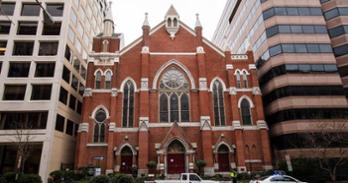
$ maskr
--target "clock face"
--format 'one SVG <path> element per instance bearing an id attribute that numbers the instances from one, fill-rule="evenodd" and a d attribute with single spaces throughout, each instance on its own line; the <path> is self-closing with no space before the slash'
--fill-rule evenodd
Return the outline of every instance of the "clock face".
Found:
<path id="1" fill-rule="evenodd" d="M 161 82 L 161 88 L 165 87 L 171 89 L 177 89 L 181 87 L 185 84 L 186 80 L 185 76 L 179 71 L 175 68 L 171 68 L 171 69 L 167 71 L 167 72 L 163 74 Z"/>

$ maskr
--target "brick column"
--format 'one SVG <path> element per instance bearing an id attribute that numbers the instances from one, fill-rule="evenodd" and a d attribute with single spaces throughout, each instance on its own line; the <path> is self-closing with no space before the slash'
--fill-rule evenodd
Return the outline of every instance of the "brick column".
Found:
<path id="1" fill-rule="evenodd" d="M 230 98 L 231 104 L 232 122 L 232 126 L 234 130 L 234 135 L 236 150 L 236 155 L 237 159 L 236 160 L 236 164 L 238 172 L 245 172 L 246 170 L 245 162 L 244 145 L 244 141 L 243 130 L 241 126 L 239 109 L 238 106 L 237 90 L 236 86 L 236 82 L 234 74 L 234 69 L 232 64 L 227 64 L 226 66 L 229 83 L 230 89 Z M 225 52 L 226 57 L 228 57 L 228 59 L 231 59 L 231 55 L 230 52 Z"/>
<path id="2" fill-rule="evenodd" d="M 115 136 L 116 130 L 116 120 L 117 100 L 117 89 L 113 87 L 112 90 L 111 94 L 110 107 L 110 120 L 108 132 L 108 145 L 107 149 L 106 166 L 106 174 L 111 173 L 113 173 L 115 156 L 114 151 L 115 143 L 114 143 L 116 135 Z"/>
<path id="3" fill-rule="evenodd" d="M 257 125 L 260 130 L 259 133 L 260 133 L 261 145 L 261 149 L 263 157 L 263 165 L 265 170 L 269 170 L 273 168 L 272 165 L 272 159 L 271 154 L 269 137 L 269 133 L 267 125 L 265 121 L 260 120 L 260 121 L 257 122 Z"/>

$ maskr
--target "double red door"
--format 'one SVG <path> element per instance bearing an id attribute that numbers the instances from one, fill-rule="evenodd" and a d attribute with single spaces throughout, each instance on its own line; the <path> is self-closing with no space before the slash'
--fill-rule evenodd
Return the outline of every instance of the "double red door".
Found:
<path id="1" fill-rule="evenodd" d="M 182 154 L 168 154 L 167 156 L 167 160 L 168 174 L 177 174 L 184 173 L 185 171 L 185 156 L 182 152 Z"/>
<path id="2" fill-rule="evenodd" d="M 131 155 L 122 155 L 121 157 L 121 161 L 120 172 L 126 174 L 131 174 L 132 172 L 133 156 Z"/>
<path id="3" fill-rule="evenodd" d="M 219 153 L 218 156 L 218 162 L 219 168 L 219 172 L 226 172 L 230 171 L 229 158 L 229 154 L 227 153 Z"/>

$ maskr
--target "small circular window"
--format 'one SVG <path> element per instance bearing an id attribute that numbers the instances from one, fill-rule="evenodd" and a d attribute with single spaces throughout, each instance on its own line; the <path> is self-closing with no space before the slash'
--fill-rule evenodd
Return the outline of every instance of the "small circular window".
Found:
<path id="1" fill-rule="evenodd" d="M 105 121 L 106 117 L 106 113 L 103 109 L 99 109 L 96 113 L 95 118 L 96 121 L 101 123 Z"/>

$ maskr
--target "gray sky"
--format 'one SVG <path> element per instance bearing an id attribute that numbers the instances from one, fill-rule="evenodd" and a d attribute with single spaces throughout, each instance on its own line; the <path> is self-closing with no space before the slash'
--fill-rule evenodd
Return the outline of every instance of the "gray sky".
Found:
<path id="1" fill-rule="evenodd" d="M 193 29 L 194 27 L 196 18 L 195 14 L 199 12 L 201 21 L 203 28 L 203 36 L 211 40 L 214 32 L 227 0 L 112 0 L 113 6 L 113 13 L 116 26 L 116 32 L 123 33 L 125 38 L 125 46 L 127 45 L 142 35 L 142 24 L 144 20 L 145 11 L 149 13 L 149 20 L 151 28 L 152 28 L 165 19 L 164 17 L 171 4 L 173 4 L 180 16 L 180 20 L 184 22 Z"/>

